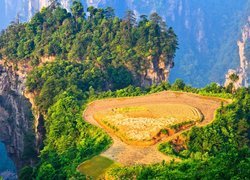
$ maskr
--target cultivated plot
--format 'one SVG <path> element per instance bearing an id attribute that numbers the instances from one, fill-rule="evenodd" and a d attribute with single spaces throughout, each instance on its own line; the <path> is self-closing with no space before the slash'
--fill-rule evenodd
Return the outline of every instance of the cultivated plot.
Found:
<path id="1" fill-rule="evenodd" d="M 202 120 L 203 116 L 198 109 L 188 105 L 182 104 L 158 103 L 160 104 L 149 104 L 133 106 L 128 106 L 117 108 L 112 108 L 105 110 L 99 111 L 94 114 L 94 119 L 100 124 L 114 133 L 125 142 L 128 144 L 137 145 L 151 145 L 156 143 L 165 136 L 169 136 L 171 130 L 173 130 L 177 127 L 186 126 L 190 124 L 193 124 Z"/>
<path id="2" fill-rule="evenodd" d="M 214 118 L 215 111 L 221 106 L 222 102 L 226 105 L 231 101 L 213 97 L 208 97 L 190 93 L 166 91 L 164 92 L 144 96 L 127 98 L 114 98 L 95 101 L 88 106 L 83 115 L 86 121 L 105 130 L 113 139 L 113 143 L 110 148 L 101 154 L 102 155 L 119 163 L 124 165 L 145 164 L 149 164 L 161 162 L 162 160 L 169 161 L 173 159 L 173 157 L 167 156 L 158 151 L 158 142 L 162 142 L 169 141 L 178 136 L 183 132 L 188 130 L 193 126 L 204 126 L 212 122 Z"/>

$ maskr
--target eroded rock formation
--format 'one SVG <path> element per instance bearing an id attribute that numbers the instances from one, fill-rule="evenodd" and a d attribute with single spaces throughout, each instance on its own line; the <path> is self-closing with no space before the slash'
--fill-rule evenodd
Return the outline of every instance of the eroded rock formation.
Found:
<path id="1" fill-rule="evenodd" d="M 248 22 L 246 23 L 242 29 L 242 33 L 241 38 L 237 43 L 239 50 L 240 63 L 240 67 L 237 69 L 236 70 L 230 69 L 226 75 L 226 81 L 224 85 L 227 86 L 231 83 L 233 83 L 235 88 L 243 87 L 248 87 L 250 82 L 249 78 L 250 76 L 250 58 L 248 55 L 250 52 L 248 52 L 250 49 L 246 48 L 249 46 L 250 34 L 250 15 L 248 18 Z M 238 79 L 238 80 L 234 82 L 230 79 L 230 75 L 232 75 L 233 74 L 237 74 L 239 78 Z"/>
<path id="2" fill-rule="evenodd" d="M 32 146 L 35 142 L 35 139 L 31 137 L 33 137 L 33 119 L 31 111 L 31 106 L 29 102 L 22 94 L 24 88 L 23 79 L 14 73 L 11 67 L 4 67 L 0 64 L 0 139 L 6 146 L 7 151 L 12 160 L 15 162 L 17 169 L 21 168 L 25 164 L 32 163 L 33 159 L 35 156 L 29 153 L 34 150 Z"/>
<path id="3" fill-rule="evenodd" d="M 45 133 L 44 126 L 44 119 L 42 114 L 36 109 L 35 102 L 35 94 L 27 93 L 25 90 L 25 83 L 27 75 L 32 69 L 31 66 L 23 62 L 15 65 L 6 61 L 2 60 L 0 63 L 0 139 L 6 146 L 7 151 L 10 158 L 14 161 L 18 171 L 22 167 L 27 164 L 32 165 L 35 161 L 38 154 L 42 146 L 42 141 Z M 51 58 L 44 58 L 42 61 L 46 62 L 51 60 Z"/>
<path id="4" fill-rule="evenodd" d="M 141 86 L 149 86 L 153 84 L 158 84 L 165 81 L 169 81 L 168 80 L 170 72 L 170 69 L 173 68 L 174 64 L 173 58 L 167 58 L 162 55 L 158 58 L 153 58 L 152 56 L 148 57 L 148 66 L 146 69 L 146 70 L 141 79 Z"/>

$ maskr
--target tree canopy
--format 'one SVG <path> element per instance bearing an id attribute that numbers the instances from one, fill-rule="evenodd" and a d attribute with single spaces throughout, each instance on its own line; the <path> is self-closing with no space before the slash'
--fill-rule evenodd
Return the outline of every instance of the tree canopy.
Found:
<path id="1" fill-rule="evenodd" d="M 110 80 L 116 82 L 122 79 L 127 80 L 126 85 L 129 83 L 140 84 L 140 78 L 144 75 L 151 62 L 149 58 L 155 61 L 161 57 L 164 57 L 166 64 L 171 63 L 178 45 L 177 38 L 172 28 L 168 28 L 166 24 L 158 14 L 153 13 L 149 20 L 146 16 L 137 20 L 133 11 L 127 11 L 126 16 L 122 19 L 115 16 L 114 11 L 111 7 L 103 8 L 88 7 L 85 13 L 84 8 L 80 1 L 74 0 L 71 7 L 71 12 L 68 12 L 59 5 L 55 1 L 51 2 L 51 6 L 42 9 L 41 12 L 36 13 L 29 23 L 14 23 L 1 33 L 0 40 L 0 57 L 8 61 L 16 62 L 25 61 L 33 61 L 32 65 L 38 64 L 41 57 L 48 57 L 53 56 L 61 60 L 82 62 L 90 69 L 98 69 L 103 75 L 103 77 L 107 77 L 112 73 L 119 75 L 125 73 L 130 78 L 118 77 L 118 80 Z M 113 85 L 109 82 L 105 82 L 107 87 Z"/>

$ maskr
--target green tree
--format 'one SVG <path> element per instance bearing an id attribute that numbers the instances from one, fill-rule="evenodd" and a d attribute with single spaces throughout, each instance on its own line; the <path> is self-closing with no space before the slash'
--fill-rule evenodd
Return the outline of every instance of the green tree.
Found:
<path id="1" fill-rule="evenodd" d="M 97 9 L 95 7 L 91 6 L 87 8 L 87 12 L 89 12 L 90 16 L 88 17 L 93 18 L 94 17 L 97 11 Z"/>
<path id="2" fill-rule="evenodd" d="M 230 75 L 229 78 L 233 83 L 237 82 L 239 80 L 239 76 L 236 74 L 234 73 Z"/>
<path id="3" fill-rule="evenodd" d="M 155 12 L 150 15 L 150 20 L 155 24 L 160 26 L 158 27 L 160 27 L 162 31 L 166 31 L 166 24 L 159 15 Z"/>
<path id="4" fill-rule="evenodd" d="M 83 17 L 83 18 L 85 17 L 84 8 L 82 4 L 79 0 L 74 0 L 72 4 L 71 9 L 72 15 L 76 18 Z"/>
<path id="5" fill-rule="evenodd" d="M 104 14 L 105 18 L 110 19 L 114 19 L 115 15 L 114 9 L 111 7 L 106 7 L 108 8 L 104 9 Z"/>
<path id="6" fill-rule="evenodd" d="M 223 88 L 221 86 L 214 82 L 213 82 L 209 84 L 204 88 L 203 89 L 204 91 L 214 93 L 221 93 Z"/>
<path id="7" fill-rule="evenodd" d="M 185 86 L 185 82 L 184 84 L 183 80 L 179 79 L 176 79 L 171 88 L 171 89 L 176 90 L 184 90 Z"/>
<path id="8" fill-rule="evenodd" d="M 24 166 L 26 167 L 23 167 L 19 173 L 18 178 L 21 180 L 32 180 L 34 178 L 33 175 L 34 171 L 33 173 L 33 168 L 29 166 Z"/>
<path id="9" fill-rule="evenodd" d="M 48 179 L 53 180 L 55 178 L 56 174 L 56 172 L 54 168 L 51 164 L 41 164 L 43 165 L 39 167 L 38 174 L 36 178 L 36 179 L 41 180 Z"/>
<path id="10" fill-rule="evenodd" d="M 134 12 L 130 10 L 129 9 L 126 13 L 125 17 L 124 18 L 125 21 L 130 29 L 132 29 L 130 28 L 136 25 L 136 18 Z"/>

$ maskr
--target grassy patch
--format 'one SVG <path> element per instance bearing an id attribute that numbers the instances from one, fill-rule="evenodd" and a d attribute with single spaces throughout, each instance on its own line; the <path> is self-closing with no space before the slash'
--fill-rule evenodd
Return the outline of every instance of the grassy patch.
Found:
<path id="1" fill-rule="evenodd" d="M 119 165 L 110 159 L 102 156 L 96 156 L 91 159 L 86 161 L 79 165 L 78 170 L 83 174 L 87 176 L 89 176 L 95 179 L 99 178 L 105 175 L 106 171 L 113 167 L 115 167 Z"/>

